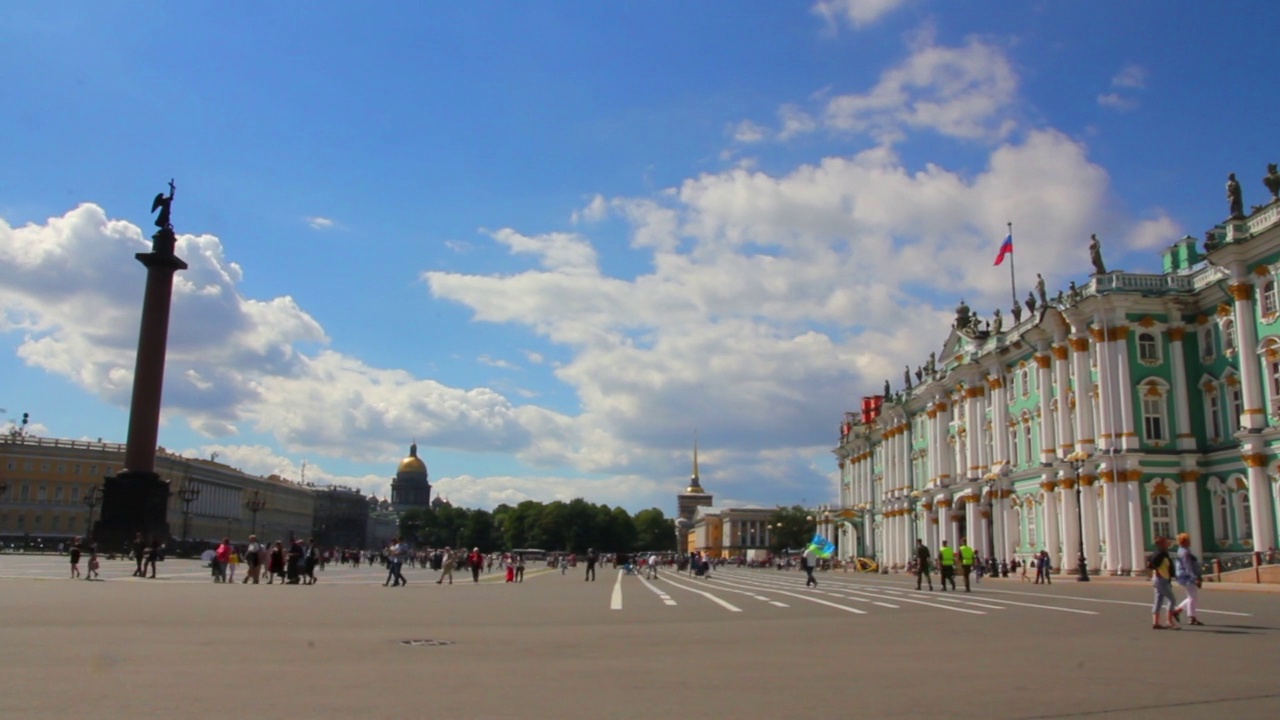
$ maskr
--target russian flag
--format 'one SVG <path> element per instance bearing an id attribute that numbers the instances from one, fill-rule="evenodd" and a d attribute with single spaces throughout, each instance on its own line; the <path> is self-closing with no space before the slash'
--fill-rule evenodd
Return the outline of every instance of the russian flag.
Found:
<path id="1" fill-rule="evenodd" d="M 1012 234 L 1010 233 L 1004 240 L 999 249 L 998 254 L 993 265 L 997 266 L 1001 265 L 1007 254 L 1013 253 L 1013 245 Z"/>

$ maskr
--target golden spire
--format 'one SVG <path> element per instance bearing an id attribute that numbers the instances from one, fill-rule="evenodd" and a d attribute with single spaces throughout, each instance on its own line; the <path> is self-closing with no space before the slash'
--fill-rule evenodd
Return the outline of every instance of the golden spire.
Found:
<path id="1" fill-rule="evenodd" d="M 698 463 L 698 453 L 697 434 L 695 430 L 695 438 L 693 450 L 693 468 L 690 485 L 686 489 L 686 493 L 704 493 L 705 491 L 701 488 Z"/>

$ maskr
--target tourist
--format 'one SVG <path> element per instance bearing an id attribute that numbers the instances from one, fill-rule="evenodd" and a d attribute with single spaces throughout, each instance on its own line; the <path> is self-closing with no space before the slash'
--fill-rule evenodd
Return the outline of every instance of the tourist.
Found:
<path id="1" fill-rule="evenodd" d="M 949 541 L 943 539 L 938 558 L 941 576 L 941 587 L 942 591 L 947 591 L 947 586 L 950 582 L 951 590 L 955 592 L 956 588 L 954 577 L 954 565 L 956 556 L 954 549 L 949 546 Z"/>
<path id="2" fill-rule="evenodd" d="M 1180 621 L 1182 613 L 1186 612 L 1191 625 L 1201 626 L 1205 624 L 1197 618 L 1198 596 L 1199 590 L 1202 584 L 1202 574 L 1201 565 L 1197 557 L 1190 549 L 1190 534 L 1183 532 L 1178 535 L 1177 539 L 1179 547 L 1176 558 L 1176 582 L 1183 587 L 1187 596 L 1172 612 L 1172 616 L 1175 622 Z"/>
<path id="3" fill-rule="evenodd" d="M 1168 538 L 1158 537 L 1155 542 L 1157 550 L 1148 561 L 1148 567 L 1152 572 L 1152 583 L 1154 592 L 1153 611 L 1153 629 L 1179 629 L 1174 611 L 1176 602 L 1172 589 L 1171 582 L 1174 573 L 1173 568 L 1173 563 L 1168 553 Z M 1165 623 L 1161 622 L 1161 609 L 1167 600 L 1168 606 L 1167 619 Z"/>
<path id="4" fill-rule="evenodd" d="M 525 562 L 523 553 L 517 554 L 515 575 L 516 581 L 522 583 L 524 578 L 525 570 Z"/>
<path id="5" fill-rule="evenodd" d="M 133 555 L 136 561 L 136 568 L 133 574 L 136 577 L 145 577 L 143 565 L 146 555 L 146 545 L 144 541 L 142 533 L 137 533 L 133 542 Z"/>
<path id="6" fill-rule="evenodd" d="M 930 553 L 922 539 L 917 538 L 916 545 L 916 556 L 917 590 L 922 590 L 922 580 L 927 580 L 930 591 L 933 591 L 932 581 L 930 571 Z"/>
<path id="7" fill-rule="evenodd" d="M 157 564 L 161 556 L 162 547 L 159 539 L 152 539 L 149 547 L 142 567 L 143 573 L 143 577 L 147 577 L 146 572 L 147 568 L 150 567 L 150 579 L 155 579 Z"/>
<path id="8" fill-rule="evenodd" d="M 657 553 L 653 553 L 648 557 L 647 565 L 648 577 L 651 579 L 657 579 L 658 575 L 658 568 L 660 561 L 659 557 Z"/>
<path id="9" fill-rule="evenodd" d="M 286 574 L 288 584 L 299 584 L 301 579 L 301 571 L 304 551 L 300 540 L 295 539 L 291 543 L 286 556 Z"/>
<path id="10" fill-rule="evenodd" d="M 69 549 L 70 560 L 70 577 L 74 579 L 81 576 L 79 568 L 79 564 L 81 557 L 81 538 L 75 537 Z"/>
<path id="11" fill-rule="evenodd" d="M 261 573 L 262 561 L 262 554 L 263 550 L 257 539 L 256 535 L 250 535 L 246 553 L 246 560 L 248 564 L 248 569 L 245 577 L 241 582 L 246 584 L 250 582 L 254 584 L 259 584 L 259 578 Z"/>
<path id="12" fill-rule="evenodd" d="M 89 546 L 89 551 L 90 555 L 88 565 L 88 572 L 84 579 L 91 580 L 99 576 L 99 561 L 96 543 L 91 542 Z"/>
<path id="13" fill-rule="evenodd" d="M 223 583 L 227 582 L 227 567 L 232 559 L 232 539 L 228 538 L 223 538 L 223 542 L 219 543 L 218 550 L 214 550 L 214 561 L 210 562 L 211 569 L 214 569 L 214 583 Z"/>
<path id="14" fill-rule="evenodd" d="M 806 574 L 807 578 L 805 583 L 806 587 L 812 586 L 816 588 L 818 584 L 813 574 L 816 566 L 817 556 L 816 552 L 812 544 L 805 548 L 801 558 L 802 568 Z"/>
<path id="15" fill-rule="evenodd" d="M 440 576 L 437 581 L 437 584 L 443 584 L 447 576 L 448 584 L 452 584 L 453 571 L 456 563 L 451 548 L 447 547 L 442 551 Z"/>
<path id="16" fill-rule="evenodd" d="M 589 548 L 587 554 L 587 565 L 584 578 L 584 581 L 596 581 L 596 563 L 598 562 L 599 558 L 593 548 Z"/>
<path id="17" fill-rule="evenodd" d="M 468 561 L 473 577 L 473 582 L 478 583 L 480 573 L 483 568 L 484 560 L 483 556 L 480 552 L 478 547 L 474 547 L 468 557 Z"/>
<path id="18" fill-rule="evenodd" d="M 385 551 L 386 565 L 388 572 L 384 586 L 398 587 L 401 583 L 403 576 L 401 572 L 402 559 L 400 555 L 400 538 L 395 536 Z"/>
<path id="19" fill-rule="evenodd" d="M 285 574 L 285 559 L 282 541 L 276 541 L 270 553 L 268 563 L 268 584 L 274 584 L 275 579 L 279 577 L 283 585 Z"/>
<path id="20" fill-rule="evenodd" d="M 236 548 L 232 544 L 226 568 L 227 573 L 226 578 L 226 583 L 234 583 L 236 571 L 240 560 L 240 556 Z"/>
<path id="21" fill-rule="evenodd" d="M 319 551 L 316 546 L 314 538 L 309 538 L 304 553 L 302 574 L 303 584 L 314 585 L 317 580 L 315 574 L 316 567 L 319 563 Z"/>

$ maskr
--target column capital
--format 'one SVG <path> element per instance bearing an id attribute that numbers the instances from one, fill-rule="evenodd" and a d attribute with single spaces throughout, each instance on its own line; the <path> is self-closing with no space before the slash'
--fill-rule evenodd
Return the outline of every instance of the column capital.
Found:
<path id="1" fill-rule="evenodd" d="M 1252 300 L 1254 287 L 1252 283 L 1248 282 L 1236 282 L 1228 285 L 1228 291 L 1232 298 L 1238 302 L 1246 302 Z"/>
<path id="2" fill-rule="evenodd" d="M 1186 330 L 1185 326 L 1169 327 L 1167 333 L 1170 342 L 1182 342 L 1185 336 Z"/>

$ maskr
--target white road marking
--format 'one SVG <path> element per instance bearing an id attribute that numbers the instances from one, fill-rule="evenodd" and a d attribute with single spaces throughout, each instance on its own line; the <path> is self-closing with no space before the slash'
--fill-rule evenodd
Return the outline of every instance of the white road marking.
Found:
<path id="1" fill-rule="evenodd" d="M 648 588 L 658 595 L 666 605 L 671 606 L 677 605 L 677 603 L 671 596 L 655 586 L 642 576 L 639 576 L 640 581 Z"/>
<path id="2" fill-rule="evenodd" d="M 905 602 L 935 607 L 952 611 L 973 614 L 986 615 L 984 611 L 946 605 L 905 598 L 893 598 L 899 602 Z M 779 590 L 775 590 L 776 593 L 791 595 L 818 602 L 823 602 L 806 596 L 783 592 Z M 880 597 L 871 593 L 856 590 L 843 590 L 847 592 L 865 595 L 872 597 Z M 864 611 L 849 608 L 850 611 L 865 614 Z M 777 583 L 786 581 L 762 581 L 768 583 L 768 582 Z M 742 580 L 745 583 L 750 581 Z"/>
<path id="3" fill-rule="evenodd" d="M 618 571 L 617 578 L 612 593 L 610 608 L 612 610 L 621 610 L 623 606 L 622 585 L 622 579 L 623 571 Z"/>
<path id="4" fill-rule="evenodd" d="M 703 596 L 711 600 L 731 612 L 742 612 L 741 609 L 710 593 L 691 587 L 673 581 L 667 577 L 660 577 L 661 580 L 686 590 Z"/>
<path id="5" fill-rule="evenodd" d="M 813 597 L 785 591 L 770 586 L 771 592 L 784 595 L 827 606 L 855 614 L 867 614 L 866 611 Z M 719 582 L 728 582 L 720 580 Z"/>

